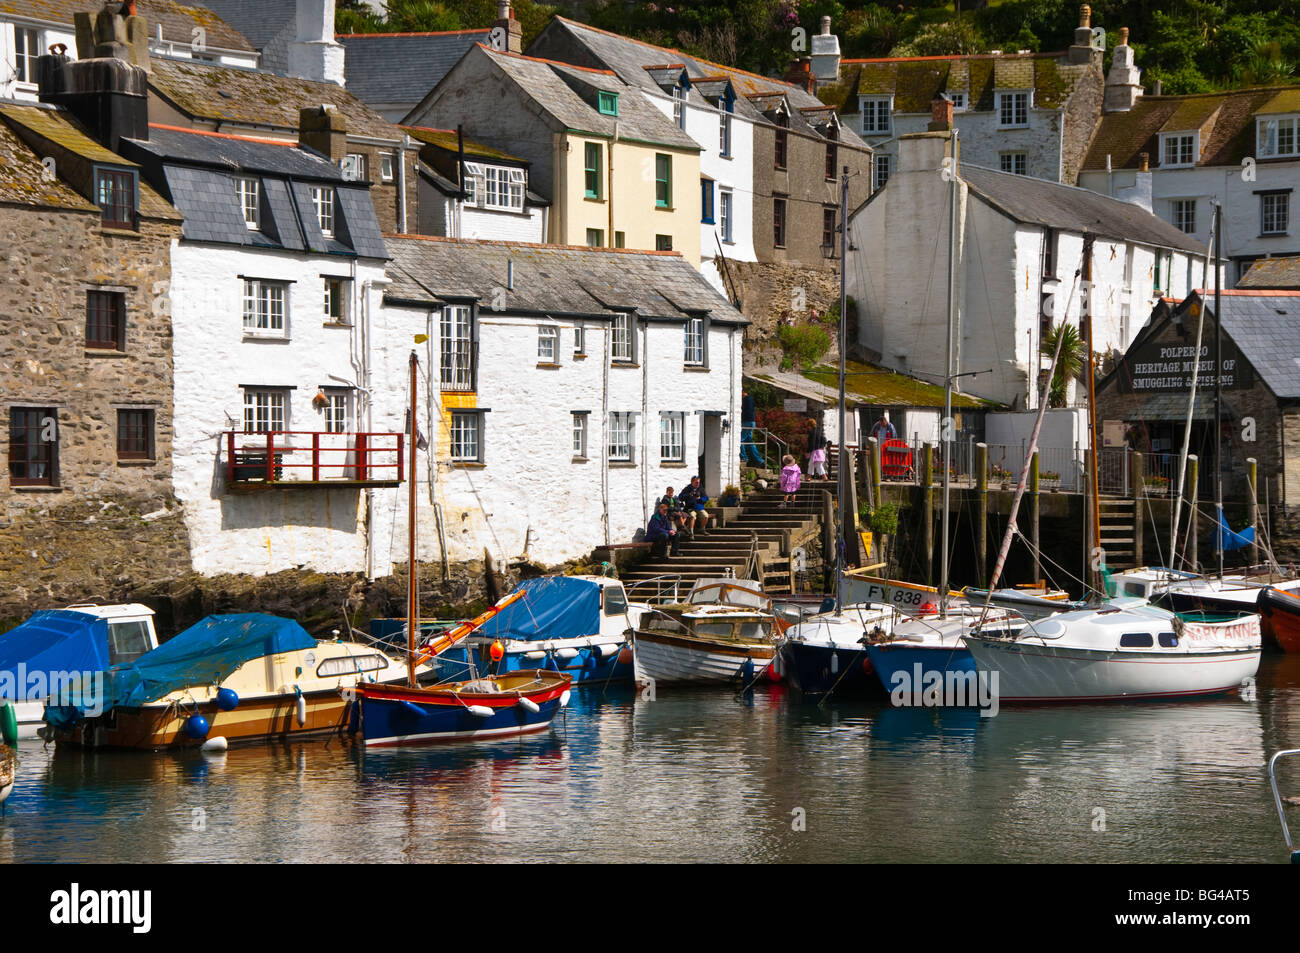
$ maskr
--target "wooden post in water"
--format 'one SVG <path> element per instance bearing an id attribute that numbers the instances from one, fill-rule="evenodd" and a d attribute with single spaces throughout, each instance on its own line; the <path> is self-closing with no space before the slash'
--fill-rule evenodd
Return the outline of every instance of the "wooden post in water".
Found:
<path id="1" fill-rule="evenodd" d="M 933 480 L 933 448 L 931 444 L 925 443 L 922 450 L 923 455 L 921 472 L 922 486 L 922 518 L 924 533 L 926 580 L 927 584 L 934 584 L 934 541 Z"/>
<path id="2" fill-rule="evenodd" d="M 1037 449 L 1030 460 L 1029 484 L 1030 500 L 1031 534 L 1031 540 L 1033 552 L 1033 580 L 1036 584 L 1042 575 L 1039 549 L 1040 545 L 1040 459 Z"/>
<path id="3" fill-rule="evenodd" d="M 1199 521 L 1199 515 L 1197 511 L 1199 460 L 1197 455 L 1188 455 L 1189 506 L 1188 527 L 1189 536 L 1188 549 L 1188 557 L 1190 566 L 1194 571 L 1199 568 L 1198 551 Z M 1175 568 L 1172 553 L 1170 568 Z"/>
<path id="4" fill-rule="evenodd" d="M 1257 469 L 1257 459 L 1252 457 L 1246 459 L 1248 484 L 1250 497 L 1250 525 L 1256 529 L 1251 545 L 1252 549 L 1251 565 L 1256 566 L 1259 562 L 1259 546 L 1258 541 L 1259 533 L 1258 524 Z"/>
<path id="5" fill-rule="evenodd" d="M 975 465 L 977 492 L 977 500 L 975 524 L 977 559 L 977 576 L 976 581 L 979 586 L 984 586 L 987 573 L 987 526 L 988 504 L 988 448 L 986 443 L 976 443 L 976 456 Z"/>
<path id="6" fill-rule="evenodd" d="M 858 533 L 858 498 L 854 454 L 846 452 L 840 459 L 850 468 L 843 483 L 847 498 L 842 504 L 841 517 L 845 549 L 844 561 L 857 567 L 864 564 L 869 560 L 860 553 L 861 542 Z"/>
<path id="7" fill-rule="evenodd" d="M 1131 492 L 1134 502 L 1134 566 L 1144 566 L 1144 522 L 1146 507 L 1143 478 L 1143 458 L 1141 453 L 1132 451 L 1130 472 L 1131 476 Z"/>

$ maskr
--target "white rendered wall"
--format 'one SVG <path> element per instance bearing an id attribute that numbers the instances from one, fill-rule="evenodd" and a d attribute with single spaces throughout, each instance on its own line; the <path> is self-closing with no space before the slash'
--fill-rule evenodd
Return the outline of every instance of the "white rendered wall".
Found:
<path id="1" fill-rule="evenodd" d="M 285 252 L 256 251 L 174 242 L 170 302 L 174 330 L 175 420 L 173 479 L 177 496 L 183 502 L 195 570 L 205 574 L 244 572 L 262 574 L 301 566 L 325 572 L 363 571 L 365 564 L 365 536 L 362 515 L 363 492 L 356 489 L 269 489 L 246 493 L 226 492 L 224 431 L 242 430 L 243 385 L 289 388 L 287 429 L 321 432 L 325 419 L 310 403 L 319 386 L 339 384 L 330 375 L 357 383 L 355 327 L 324 326 L 322 274 L 352 278 L 351 315 L 361 318 L 363 283 L 384 280 L 379 262 L 353 264 L 350 260 Z M 288 292 L 288 340 L 252 339 L 242 334 L 242 276 L 294 282 Z M 360 394 L 353 393 L 351 430 L 355 430 Z"/>
<path id="2" fill-rule="evenodd" d="M 419 345 L 422 396 L 418 416 L 434 455 L 419 453 L 419 559 L 435 561 L 442 559 L 434 504 L 441 510 L 449 560 L 480 559 L 486 547 L 498 561 L 528 556 L 548 564 L 584 555 L 602 544 L 629 542 L 646 523 L 654 500 L 670 485 L 677 491 L 694 475 L 704 410 L 724 412 L 732 425 L 721 437 L 720 458 L 705 478 L 717 487 L 738 481 L 741 330 L 713 328 L 708 336 L 709 371 L 684 370 L 682 324 L 642 324 L 638 333 L 638 367 L 612 367 L 607 362 L 608 323 L 586 321 L 586 358 L 574 358 L 574 321 L 552 321 L 485 311 L 480 316 L 480 359 L 477 395 L 447 395 L 446 403 L 485 409 L 482 467 L 454 467 L 447 458 L 449 443 L 443 397 L 435 387 L 430 408 L 429 367 L 438 381 L 438 323 L 427 311 L 385 305 L 375 323 L 376 379 L 388 383 L 376 396 L 376 429 L 400 428 L 405 408 L 405 382 L 414 333 L 431 333 L 428 343 Z M 376 570 L 406 559 L 406 487 L 376 493 Z M 605 422 L 608 412 L 637 412 L 634 465 L 605 464 Z M 659 411 L 684 411 L 684 463 L 669 463 L 659 460 Z M 537 367 L 538 323 L 558 326 L 558 367 Z M 587 460 L 573 458 L 572 412 L 589 411 Z"/>

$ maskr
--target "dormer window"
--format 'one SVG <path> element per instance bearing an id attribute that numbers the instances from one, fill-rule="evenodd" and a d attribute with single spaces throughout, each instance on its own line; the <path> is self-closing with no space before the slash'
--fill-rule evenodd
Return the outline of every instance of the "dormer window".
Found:
<path id="1" fill-rule="evenodd" d="M 236 180 L 236 188 L 246 226 L 251 231 L 260 230 L 260 182 L 257 178 L 241 177 Z"/>
<path id="2" fill-rule="evenodd" d="M 1161 135 L 1161 167 L 1188 167 L 1195 164 L 1197 156 L 1196 142 L 1198 137 L 1196 133 L 1176 133 Z"/>
<path id="3" fill-rule="evenodd" d="M 783 128 L 777 128 L 775 132 L 774 151 L 774 169 L 783 170 L 787 168 L 787 157 L 788 137 L 787 130 Z"/>
<path id="4" fill-rule="evenodd" d="M 95 200 L 102 213 L 102 224 L 107 227 L 135 229 L 135 215 L 137 202 L 135 175 L 130 171 L 96 168 L 95 173 Z"/>
<path id="5" fill-rule="evenodd" d="M 334 189 L 327 187 L 313 187 L 311 190 L 313 202 L 319 227 L 323 237 L 334 237 Z"/>
<path id="6" fill-rule="evenodd" d="M 1030 103 L 1030 92 L 1003 92 L 997 94 L 997 106 L 999 117 L 999 126 L 1004 127 L 1024 127 L 1028 125 L 1028 110 Z"/>
<path id="7" fill-rule="evenodd" d="M 618 116 L 618 94 L 613 92 L 603 91 L 598 91 L 597 97 L 598 103 L 598 110 L 601 114 L 616 117 Z"/>
<path id="8" fill-rule="evenodd" d="M 466 162 L 465 167 L 466 171 L 463 182 L 466 193 L 465 204 L 488 209 L 521 212 L 524 207 L 525 176 L 524 170 Z"/>
<path id="9" fill-rule="evenodd" d="M 681 129 L 685 130 L 685 123 L 687 88 L 683 85 L 679 84 L 672 87 L 673 103 L 673 115 L 674 123 Z"/>
<path id="10" fill-rule="evenodd" d="M 1300 156 L 1300 116 L 1272 116 L 1257 118 L 1257 155 L 1261 158 L 1272 158 Z"/>
<path id="11" fill-rule="evenodd" d="M 864 135 L 890 135 L 891 128 L 892 97 L 884 96 L 882 97 L 860 97 L 860 109 L 862 117 L 862 130 Z"/>
<path id="12" fill-rule="evenodd" d="M 340 167 L 345 181 L 359 182 L 367 180 L 366 156 L 362 154 L 347 154 L 340 162 Z"/>
<path id="13" fill-rule="evenodd" d="M 15 59 L 14 64 L 15 78 L 18 82 L 34 84 L 37 82 L 36 69 L 36 62 L 41 53 L 40 31 L 34 29 L 15 27 Z"/>
<path id="14" fill-rule="evenodd" d="M 947 94 L 953 103 L 954 112 L 965 111 L 967 108 L 967 95 L 965 91 L 955 92 L 951 91 Z"/>

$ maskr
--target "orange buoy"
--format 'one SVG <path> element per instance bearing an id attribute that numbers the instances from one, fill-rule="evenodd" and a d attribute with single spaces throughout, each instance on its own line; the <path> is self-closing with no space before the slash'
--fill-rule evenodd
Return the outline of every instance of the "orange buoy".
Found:
<path id="1" fill-rule="evenodd" d="M 498 639 L 490 645 L 489 654 L 492 661 L 496 662 L 500 662 L 504 657 L 505 652 L 503 643 Z"/>
<path id="2" fill-rule="evenodd" d="M 919 611 L 920 616 L 937 614 L 938 610 L 934 603 L 928 601 L 922 605 Z"/>

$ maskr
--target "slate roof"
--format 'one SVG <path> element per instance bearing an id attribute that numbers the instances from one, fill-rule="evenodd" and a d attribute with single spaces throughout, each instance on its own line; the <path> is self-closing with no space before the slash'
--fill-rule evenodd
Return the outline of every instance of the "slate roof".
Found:
<path id="1" fill-rule="evenodd" d="M 1090 69 L 1087 64 L 1070 64 L 1064 51 L 1051 53 L 915 57 L 841 60 L 840 82 L 823 93 L 823 98 L 838 105 L 844 114 L 858 114 L 860 95 L 893 95 L 895 112 L 929 114 L 933 100 L 941 93 L 966 91 L 969 110 L 990 111 L 994 108 L 996 91 L 1007 89 L 1033 89 L 1033 105 L 1044 108 L 1061 108 Z"/>
<path id="2" fill-rule="evenodd" d="M 428 127 L 404 125 L 399 127 L 417 141 L 456 154 L 460 151 L 456 131 Z M 468 138 L 464 138 L 464 156 L 505 161 L 528 165 L 528 160 L 474 141 Z"/>
<path id="3" fill-rule="evenodd" d="M 148 84 L 153 92 L 191 118 L 297 131 L 301 108 L 335 105 L 345 119 L 347 134 L 396 141 L 402 140 L 402 131 L 364 104 L 353 94 L 334 84 L 281 76 L 263 71 L 154 57 Z"/>
<path id="4" fill-rule="evenodd" d="M 207 45 L 212 48 L 252 52 L 254 48 L 243 34 L 233 28 L 211 9 L 183 5 L 172 0 L 138 0 L 138 12 L 147 19 L 150 39 L 156 38 L 158 25 L 162 27 L 164 40 L 190 42 L 193 28 L 197 26 L 205 29 Z M 103 6 L 102 0 L 0 0 L 0 19 L 14 16 L 58 24 L 71 25 L 77 12 L 97 13 Z M 263 0 L 258 0 L 257 5 L 264 10 L 267 5 Z"/>
<path id="5" fill-rule="evenodd" d="M 1296 328 L 1300 326 L 1300 293 L 1235 289 L 1221 294 L 1222 330 L 1231 339 L 1277 397 L 1281 399 L 1300 399 L 1300 343 L 1296 337 Z M 1208 312 L 1213 314 L 1213 295 L 1207 291 L 1205 298 Z"/>
<path id="6" fill-rule="evenodd" d="M 292 40 L 296 34 L 296 4 L 292 2 L 268 2 L 264 0 L 196 0 L 196 4 L 208 9 L 244 35 L 254 48 L 263 50 L 289 25 L 293 33 Z"/>
<path id="7" fill-rule="evenodd" d="M 392 260 L 387 272 L 392 283 L 386 294 L 387 300 L 425 303 L 468 298 L 487 300 L 495 288 L 507 286 L 507 262 L 514 262 L 514 290 L 507 292 L 506 312 L 603 316 L 630 309 L 645 317 L 684 319 L 689 313 L 708 312 L 712 321 L 744 326 L 748 321 L 678 254 L 562 246 L 397 236 L 387 239 Z"/>
<path id="8" fill-rule="evenodd" d="M 4 122 L 0 122 L 0 203 L 59 208 L 98 212 L 98 207 L 58 179 L 48 180 L 41 160 Z"/>
<path id="9" fill-rule="evenodd" d="M 388 257 L 367 188 L 343 181 L 341 170 L 319 155 L 292 145 L 162 126 L 151 126 L 149 141 L 127 140 L 123 146 L 164 188 L 184 217 L 183 239 L 262 248 L 377 258 Z M 260 230 L 247 229 L 236 193 L 235 177 L 249 174 L 260 179 L 263 198 Z M 321 234 L 310 192 L 310 182 L 329 182 L 335 193 L 335 235 L 331 238 Z"/>
<path id="10" fill-rule="evenodd" d="M 522 55 L 490 50 L 480 45 L 474 48 L 505 73 L 557 124 L 569 131 L 612 137 L 616 127 L 620 138 L 698 152 L 701 147 L 661 112 L 640 96 L 634 95 L 628 85 L 610 72 L 585 69 Z M 600 114 L 595 103 L 597 89 L 619 93 L 619 115 L 615 117 Z"/>
<path id="11" fill-rule="evenodd" d="M 1300 89 L 1272 87 L 1179 96 L 1142 96 L 1128 112 L 1104 113 L 1082 166 L 1083 170 L 1105 170 L 1108 154 L 1113 168 L 1139 168 L 1141 152 L 1147 152 L 1152 169 L 1160 166 L 1160 133 L 1201 130 L 1201 153 L 1196 164 L 1200 166 L 1240 165 L 1242 159 L 1256 154 L 1254 116 L 1261 112 L 1300 112 Z"/>
<path id="12" fill-rule="evenodd" d="M 18 137 L 43 159 L 47 154 L 56 160 L 56 173 L 63 182 L 68 182 L 67 170 L 57 173 L 58 165 L 69 154 L 90 163 L 109 164 L 126 168 L 138 168 L 138 163 L 107 149 L 90 137 L 71 115 L 62 110 L 44 106 L 8 104 L 0 108 L 0 112 L 15 128 L 19 128 Z M 149 218 L 175 220 L 179 218 L 174 208 L 145 181 L 138 182 L 138 208 L 141 215 Z M 87 191 L 91 189 L 89 167 L 84 165 Z M 14 169 L 14 174 L 22 176 L 21 166 Z M 89 203 L 90 194 L 83 197 Z"/>
<path id="13" fill-rule="evenodd" d="M 1077 232 L 1086 229 L 1099 237 L 1201 254 L 1205 254 L 1206 248 L 1169 223 L 1133 204 L 1113 199 L 1090 190 L 1026 176 L 1000 172 L 966 164 L 961 167 L 960 176 L 979 197 L 1018 222 Z"/>
<path id="14" fill-rule="evenodd" d="M 1292 256 L 1257 260 L 1250 269 L 1236 284 L 1237 289 L 1285 289 L 1300 290 L 1300 257 Z"/>
<path id="15" fill-rule="evenodd" d="M 489 41 L 490 31 L 485 29 L 434 33 L 365 34 L 339 34 L 336 39 L 345 47 L 345 71 L 347 88 L 364 102 L 372 104 L 397 103 L 417 103 L 430 92 L 472 45 Z"/>

